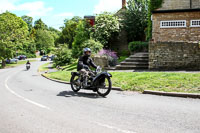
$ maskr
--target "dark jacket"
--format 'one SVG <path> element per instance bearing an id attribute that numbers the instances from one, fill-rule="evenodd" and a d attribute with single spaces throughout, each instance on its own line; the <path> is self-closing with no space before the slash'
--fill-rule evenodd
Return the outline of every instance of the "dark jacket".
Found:
<path id="1" fill-rule="evenodd" d="M 87 69 L 91 66 L 95 68 L 97 68 L 97 66 L 96 66 L 91 58 L 87 56 L 81 56 L 79 59 L 77 67 L 77 71 L 80 71 L 82 69 Z"/>

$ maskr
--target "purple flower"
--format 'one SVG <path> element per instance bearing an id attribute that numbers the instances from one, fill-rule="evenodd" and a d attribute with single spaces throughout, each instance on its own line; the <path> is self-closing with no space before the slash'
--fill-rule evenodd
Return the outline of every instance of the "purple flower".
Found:
<path id="1" fill-rule="evenodd" d="M 98 55 L 103 56 L 101 55 L 109 56 L 115 59 L 117 59 L 118 58 L 116 52 L 109 50 L 103 49 L 99 51 Z"/>

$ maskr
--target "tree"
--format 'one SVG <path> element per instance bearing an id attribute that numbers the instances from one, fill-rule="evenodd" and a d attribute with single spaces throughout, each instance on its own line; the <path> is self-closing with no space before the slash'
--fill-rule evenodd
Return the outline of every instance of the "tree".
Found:
<path id="1" fill-rule="evenodd" d="M 113 14 L 106 12 L 103 13 L 98 15 L 97 15 L 94 28 L 93 31 L 95 31 L 91 36 L 97 41 L 101 42 L 104 46 L 109 45 L 110 40 L 118 35 L 118 34 L 120 30 L 120 26 L 119 19 L 118 17 L 113 15 Z"/>
<path id="2" fill-rule="evenodd" d="M 24 38 L 25 39 L 27 37 L 28 33 L 28 27 L 26 23 L 21 18 L 16 16 L 16 15 L 9 12 L 4 12 L 6 13 L 0 14 L 0 52 L 0 58 L 2 61 L 2 67 L 5 67 L 5 59 L 8 58 L 12 58 L 16 53 L 16 49 L 18 45 L 20 45 Z"/>
<path id="3" fill-rule="evenodd" d="M 124 24 L 126 30 L 128 35 L 128 40 L 129 42 L 134 41 L 143 41 L 145 37 L 145 30 L 147 27 L 147 23 L 148 5 L 148 0 L 129 0 L 127 4 L 127 10 L 124 15 L 125 15 Z"/>
<path id="4" fill-rule="evenodd" d="M 29 33 L 30 32 L 32 28 L 33 18 L 29 16 L 24 15 L 24 16 L 21 17 L 23 20 L 24 21 L 27 23 L 29 29 Z"/>
<path id="5" fill-rule="evenodd" d="M 54 46 L 54 39 L 52 35 L 51 35 L 49 31 L 45 30 L 43 30 L 39 29 L 38 31 L 37 29 L 36 36 L 36 40 L 35 38 L 37 50 L 44 51 L 45 53 L 49 53 Z"/>
<path id="6" fill-rule="evenodd" d="M 36 20 L 34 24 L 34 27 L 37 31 L 38 29 L 47 30 L 48 29 L 47 25 L 40 19 Z"/>
<path id="7" fill-rule="evenodd" d="M 90 33 L 88 25 L 90 25 L 85 21 L 79 21 L 79 23 L 77 27 L 75 32 L 76 34 L 74 38 L 74 40 L 72 46 L 72 56 L 76 58 L 79 57 L 82 53 L 81 45 L 87 40 L 90 38 Z"/>
<path id="8" fill-rule="evenodd" d="M 54 39 L 54 43 L 56 47 L 56 44 L 60 43 L 58 42 L 60 35 L 61 37 L 61 32 L 58 30 L 52 27 L 51 28 L 50 26 L 48 30 Z"/>
<path id="9" fill-rule="evenodd" d="M 78 24 L 81 19 L 80 17 L 74 17 L 70 20 L 66 19 L 65 21 L 65 25 L 62 29 L 62 31 L 61 35 L 58 40 L 58 43 L 63 44 L 68 44 L 70 49 L 71 47 L 72 49 L 72 44 L 74 40 L 74 38 L 76 34 L 76 31 L 75 33 Z"/>

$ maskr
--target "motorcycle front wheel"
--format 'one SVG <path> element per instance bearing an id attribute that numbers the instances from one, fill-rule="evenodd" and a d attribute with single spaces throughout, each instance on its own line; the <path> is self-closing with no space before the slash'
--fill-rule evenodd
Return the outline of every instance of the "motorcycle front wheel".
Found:
<path id="1" fill-rule="evenodd" d="M 79 80 L 79 76 L 75 75 L 74 74 L 71 78 L 70 82 L 72 90 L 75 92 L 78 92 L 81 88 L 81 84 Z"/>
<path id="2" fill-rule="evenodd" d="M 106 77 L 102 79 L 102 82 L 100 79 L 100 83 L 101 81 L 99 88 L 98 86 L 97 91 L 98 95 L 102 96 L 103 97 L 107 96 L 110 92 L 112 88 L 112 83 L 110 77 Z"/>

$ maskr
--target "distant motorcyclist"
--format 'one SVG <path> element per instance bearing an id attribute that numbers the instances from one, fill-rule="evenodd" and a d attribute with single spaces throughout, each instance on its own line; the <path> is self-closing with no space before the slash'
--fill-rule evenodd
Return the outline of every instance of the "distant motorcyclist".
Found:
<path id="1" fill-rule="evenodd" d="M 90 59 L 91 53 L 91 49 L 89 48 L 84 48 L 83 51 L 83 55 L 79 58 L 77 67 L 77 71 L 78 71 L 85 76 L 88 77 L 90 67 L 92 67 L 96 69 L 97 67 L 94 63 L 92 59 L 91 57 Z M 85 79 L 87 80 L 87 78 Z M 85 82 L 87 83 L 87 81 Z"/>
<path id="2" fill-rule="evenodd" d="M 29 70 L 30 69 L 30 65 L 31 65 L 30 61 L 28 60 L 26 64 L 26 69 Z"/>

